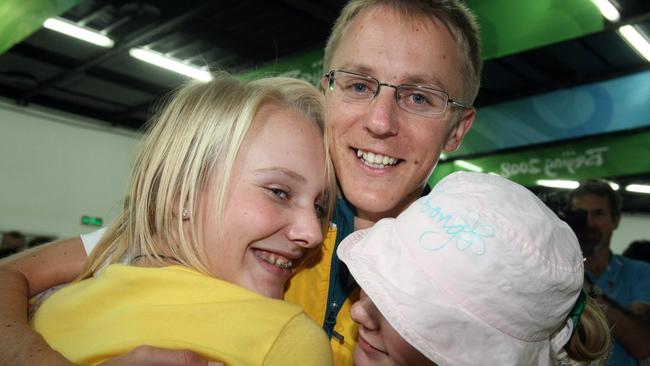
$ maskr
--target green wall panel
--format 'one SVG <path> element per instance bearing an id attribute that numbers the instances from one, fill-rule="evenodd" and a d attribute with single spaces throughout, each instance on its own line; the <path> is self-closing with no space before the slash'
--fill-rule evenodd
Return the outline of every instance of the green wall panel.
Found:
<path id="1" fill-rule="evenodd" d="M 476 13 L 480 25 L 483 42 L 483 58 L 486 60 L 515 53 L 542 46 L 575 38 L 603 30 L 604 20 L 597 8 L 588 0 L 536 0 L 532 1 L 512 0 L 466 0 L 467 5 Z M 246 73 L 242 77 L 247 79 L 261 76 L 280 75 L 301 77 L 315 84 L 319 82 L 322 71 L 322 49 L 282 59 L 269 65 L 265 65 L 256 70 Z"/>
<path id="2" fill-rule="evenodd" d="M 309 81 L 314 85 L 318 85 L 323 75 L 323 58 L 324 52 L 321 48 L 308 52 L 299 54 L 292 56 L 286 57 L 274 63 L 262 66 L 257 69 L 244 73 L 239 76 L 243 79 L 248 80 L 262 77 L 275 76 L 284 76 L 300 78 Z"/>
<path id="3" fill-rule="evenodd" d="M 579 37 L 588 34 L 603 30 L 604 26 L 604 20 L 598 9 L 588 0 L 535 0 L 531 1 L 513 0 L 466 0 L 466 4 L 476 13 L 480 25 L 483 42 L 483 59 L 487 60 Z"/>
<path id="4" fill-rule="evenodd" d="M 69 9 L 81 0 L 0 0 L 0 27 L 0 55 L 7 50 L 30 35 L 41 27 L 44 20 L 50 17 L 57 16 Z"/>

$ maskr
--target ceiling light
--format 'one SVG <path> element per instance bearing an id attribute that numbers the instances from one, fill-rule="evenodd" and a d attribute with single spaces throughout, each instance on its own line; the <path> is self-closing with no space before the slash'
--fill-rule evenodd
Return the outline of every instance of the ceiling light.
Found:
<path id="1" fill-rule="evenodd" d="M 619 28 L 618 31 L 631 46 L 642 56 L 650 63 L 650 44 L 646 38 L 632 25 L 626 25 Z"/>
<path id="2" fill-rule="evenodd" d="M 616 7 L 611 3 L 607 0 L 591 0 L 598 8 L 603 16 L 607 19 L 612 22 L 616 22 L 620 19 L 620 15 Z"/>
<path id="3" fill-rule="evenodd" d="M 554 188 L 573 189 L 577 188 L 579 186 L 579 182 L 570 180 L 538 180 L 537 179 L 536 184 L 540 186 L 550 187 Z"/>
<path id="4" fill-rule="evenodd" d="M 483 170 L 482 168 L 474 164 L 467 162 L 463 160 L 455 160 L 454 163 L 456 165 L 467 170 L 473 171 L 476 172 L 482 172 Z"/>
<path id="5" fill-rule="evenodd" d="M 625 190 L 630 192 L 650 194 L 650 185 L 632 184 L 625 186 Z"/>
<path id="6" fill-rule="evenodd" d="M 613 182 L 608 182 L 608 183 L 610 186 L 614 191 L 618 191 L 620 187 L 617 183 Z"/>
<path id="7" fill-rule="evenodd" d="M 108 48 L 113 47 L 114 41 L 108 37 L 96 31 L 78 25 L 62 18 L 47 18 L 43 24 L 44 27 L 67 35 L 79 39 L 99 46 Z"/>
<path id="8" fill-rule="evenodd" d="M 194 66 L 177 59 L 171 58 L 160 53 L 144 48 L 132 48 L 129 52 L 131 56 L 138 59 L 169 70 L 201 81 L 210 81 L 212 78 L 210 72 L 205 69 Z"/>

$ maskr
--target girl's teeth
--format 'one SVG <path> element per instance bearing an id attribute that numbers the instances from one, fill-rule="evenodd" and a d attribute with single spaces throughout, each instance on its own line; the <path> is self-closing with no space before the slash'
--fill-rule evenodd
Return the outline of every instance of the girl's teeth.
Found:
<path id="1" fill-rule="evenodd" d="M 276 261 L 275 265 L 280 268 L 287 269 L 288 269 L 291 267 L 291 263 L 290 261 L 286 261 L 280 258 L 279 257 Z"/>
<path id="2" fill-rule="evenodd" d="M 268 263 L 276 266 L 279 268 L 286 269 L 290 269 L 293 265 L 292 261 L 276 255 L 272 253 L 267 256 L 264 255 L 260 253 L 257 253 L 256 256 L 261 259 Z"/>

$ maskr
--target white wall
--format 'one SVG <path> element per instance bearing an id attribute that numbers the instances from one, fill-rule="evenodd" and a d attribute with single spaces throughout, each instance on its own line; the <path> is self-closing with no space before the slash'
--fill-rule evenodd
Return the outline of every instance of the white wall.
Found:
<path id="1" fill-rule="evenodd" d="M 140 137 L 138 133 L 84 120 L 80 117 L 65 115 L 59 112 L 31 107 L 19 107 L 11 103 L 0 100 L 0 231 L 19 230 L 29 235 L 45 235 L 63 238 L 95 230 L 81 224 L 81 215 L 102 217 L 107 225 L 118 212 L 127 189 L 128 179 L 136 145 Z"/>
<path id="2" fill-rule="evenodd" d="M 650 214 L 628 214 L 622 214 L 621 220 L 617 229 L 613 234 L 610 247 L 612 251 L 617 254 L 621 254 L 632 241 L 644 239 L 646 240 L 650 240 Z"/>

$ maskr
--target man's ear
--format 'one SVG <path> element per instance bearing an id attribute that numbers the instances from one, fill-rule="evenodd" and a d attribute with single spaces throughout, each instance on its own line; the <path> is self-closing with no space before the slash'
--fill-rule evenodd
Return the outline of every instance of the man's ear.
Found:
<path id="1" fill-rule="evenodd" d="M 323 77 L 324 78 L 321 78 L 320 84 L 321 88 L 321 92 L 325 95 L 328 87 L 329 87 L 329 81 L 327 78 Z"/>
<path id="2" fill-rule="evenodd" d="M 476 109 L 472 107 L 464 109 L 460 118 L 450 130 L 447 136 L 447 138 L 443 146 L 443 150 L 447 152 L 452 152 L 456 150 L 461 144 L 462 140 L 473 124 L 476 114 Z"/>

